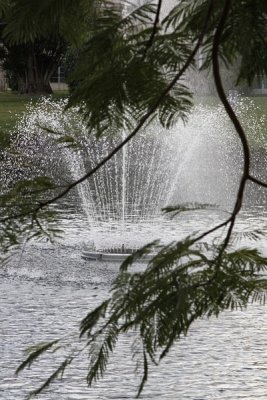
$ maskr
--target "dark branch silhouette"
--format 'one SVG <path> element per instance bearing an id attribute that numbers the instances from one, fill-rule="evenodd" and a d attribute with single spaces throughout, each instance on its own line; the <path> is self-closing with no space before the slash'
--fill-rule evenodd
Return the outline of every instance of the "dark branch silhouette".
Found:
<path id="1" fill-rule="evenodd" d="M 250 150 L 245 133 L 235 113 L 227 99 L 220 74 L 219 55 L 219 50 L 225 26 L 232 4 L 231 0 L 224 0 L 222 12 L 218 25 L 214 33 L 212 48 L 212 62 L 215 85 L 220 99 L 226 111 L 234 126 L 241 143 L 243 151 L 243 169 L 233 210 L 228 218 L 219 224 L 190 240 L 189 246 L 200 240 L 206 236 L 224 227 L 228 227 L 227 233 L 223 238 L 222 246 L 218 247 L 219 253 L 215 258 L 211 260 L 203 254 L 205 264 L 209 266 L 214 266 L 214 273 L 211 278 L 188 286 L 188 290 L 196 289 L 200 287 L 208 286 L 215 281 L 219 266 L 226 249 L 229 244 L 236 218 L 242 207 L 244 193 L 247 181 L 249 180 L 258 185 L 267 188 L 267 184 L 250 175 Z M 172 88 L 191 64 L 204 37 L 211 13 L 212 9 L 213 1 L 210 1 L 207 16 L 201 33 L 195 46 L 182 69 L 176 75 L 159 97 L 155 103 L 141 119 L 130 135 L 116 147 L 94 168 L 77 180 L 66 187 L 63 191 L 53 198 L 42 203 L 36 208 L 32 212 L 35 218 L 38 211 L 61 198 L 77 185 L 89 178 L 105 164 L 109 160 L 128 142 L 137 134 L 140 129 L 149 119 L 167 94 Z M 108 326 L 114 322 L 114 315 L 111 315 L 101 328 L 91 334 L 92 322 L 89 331 L 86 321 L 86 316 L 81 325 L 81 337 L 86 333 L 89 339 L 84 348 L 92 344 L 97 336 L 103 334 Z M 139 309 L 136 318 L 128 320 L 125 324 L 120 327 L 116 327 L 117 330 L 116 334 L 127 331 L 130 326 L 135 327 L 143 318 Z M 169 340 L 164 350 L 161 354 L 160 359 L 166 355 L 173 343 L 177 327 L 175 325 L 169 335 Z M 148 370 L 146 357 L 147 351 L 144 349 L 144 369 L 143 378 L 137 396 L 138 398 L 147 379 Z M 42 387 L 32 394 L 37 394 L 52 381 L 58 372 L 59 368 L 45 383 Z M 188 319 L 186 328 L 188 329 L 197 317 L 202 314 L 193 313 Z M 126 308 L 123 306 L 115 317 L 116 324 L 122 316 Z M 101 304 L 101 308 L 95 309 L 99 312 L 107 309 L 110 299 Z M 216 299 L 219 306 L 224 294 L 219 292 L 219 297 Z M 91 384 L 95 375 L 90 375 L 88 383 Z M 177 291 L 181 288 L 177 284 L 177 287 L 174 281 Z M 177 293 L 175 293 L 175 301 L 177 301 Z M 160 0 L 158 6 L 159 13 L 160 11 Z M 148 353 L 152 360 L 153 354 Z M 127 295 L 131 294 L 130 289 Z M 167 285 L 170 284 L 168 280 Z"/>
<path id="2" fill-rule="evenodd" d="M 228 115 L 232 122 L 241 141 L 243 152 L 243 170 L 235 203 L 231 218 L 227 221 L 230 223 L 221 252 L 226 248 L 229 243 L 234 226 L 236 217 L 242 206 L 244 192 L 247 181 L 249 177 L 250 165 L 250 151 L 247 139 L 244 131 L 237 117 L 228 100 L 224 90 L 220 74 L 219 59 L 219 50 L 220 42 L 224 27 L 231 5 L 231 0 L 225 0 L 222 14 L 217 28 L 214 35 L 212 51 L 212 56 L 213 74 L 216 88 L 220 99 Z"/>
<path id="3" fill-rule="evenodd" d="M 211 0 L 209 6 L 204 25 L 198 39 L 196 44 L 184 65 L 167 86 L 147 112 L 147 113 L 143 115 L 134 130 L 101 161 L 93 168 L 78 179 L 70 184 L 62 191 L 57 195 L 41 203 L 31 212 L 35 213 L 62 198 L 70 192 L 74 188 L 89 178 L 94 174 L 102 167 L 132 139 L 140 130 L 153 114 L 164 99 L 165 97 L 175 85 L 186 71 L 194 60 L 194 56 L 195 57 L 204 37 L 208 24 L 212 9 L 213 0 Z M 15 218 L 24 217 L 25 213 L 21 214 L 18 214 L 14 216 L 2 219 L 2 221 L 7 221 L 8 219 Z"/>
<path id="4" fill-rule="evenodd" d="M 255 183 L 260 186 L 265 187 L 263 188 L 267 188 L 267 183 L 260 180 L 250 175 L 248 177 L 249 180 Z"/>
<path id="5" fill-rule="evenodd" d="M 145 54 L 147 53 L 148 49 L 152 46 L 154 38 L 156 34 L 158 26 L 160 15 L 162 4 L 162 0 L 158 0 L 157 9 L 154 22 L 153 25 L 153 29 L 150 37 L 146 47 Z"/>

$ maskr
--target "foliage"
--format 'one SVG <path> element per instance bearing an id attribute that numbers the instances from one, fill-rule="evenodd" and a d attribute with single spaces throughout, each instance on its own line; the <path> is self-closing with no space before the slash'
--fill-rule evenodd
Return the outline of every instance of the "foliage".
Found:
<path id="1" fill-rule="evenodd" d="M 98 136 L 115 132 L 126 126 L 129 130 L 133 125 L 143 114 L 149 110 L 166 86 L 173 74 L 185 61 L 189 54 L 189 50 L 186 37 L 179 32 L 165 33 L 158 36 L 151 47 L 146 52 L 146 46 L 152 31 L 155 6 L 148 3 L 134 9 L 125 15 L 122 15 L 121 7 L 116 7 L 112 10 L 103 8 L 96 19 L 96 29 L 86 42 L 84 52 L 73 78 L 80 78 L 78 87 L 71 97 L 70 106 L 83 99 L 86 106 L 84 111 L 90 129 L 96 132 Z M 179 116 L 185 119 L 191 105 L 190 94 L 184 85 L 178 84 L 165 97 L 158 109 L 158 118 L 163 125 L 168 127 L 172 125 Z M 179 50 L 175 53 L 172 46 Z"/>
<path id="2" fill-rule="evenodd" d="M 89 2 L 86 0 L 48 0 L 39 2 L 24 0 L 4 0 L 0 2 L 0 10 L 7 20 L 7 24 L 4 31 L 4 35 L 11 44 L 16 44 L 30 41 L 32 42 L 36 39 L 53 34 L 59 34 L 63 36 L 72 43 L 79 43 L 87 30 L 88 23 L 91 23 L 95 14 L 96 6 L 101 6 L 101 1 L 92 0 Z"/>
<path id="3" fill-rule="evenodd" d="M 84 349 L 88 350 L 89 360 L 87 380 L 88 385 L 102 377 L 107 367 L 109 358 L 116 346 L 119 336 L 132 331 L 134 355 L 138 366 L 142 365 L 143 373 L 137 396 L 139 396 L 148 377 L 150 363 L 157 364 L 166 356 L 173 345 L 180 337 L 186 335 L 193 322 L 201 317 L 218 316 L 221 311 L 228 309 L 245 309 L 250 300 L 265 303 L 267 282 L 264 277 L 267 267 L 267 258 L 261 256 L 257 250 L 244 248 L 223 253 L 220 258 L 220 265 L 217 264 L 218 246 L 196 243 L 193 238 L 187 238 L 183 241 L 165 246 L 155 242 L 146 246 L 136 254 L 128 258 L 122 265 L 119 273 L 113 284 L 110 298 L 102 303 L 82 320 L 80 327 L 80 339 L 86 338 L 86 345 Z M 153 249 L 155 255 L 143 272 L 135 272 L 131 271 L 132 264 Z M 18 372 L 29 365 L 39 357 L 40 351 L 37 347 L 19 367 Z M 66 363 L 74 358 L 71 352 L 65 359 Z M 46 350 L 45 346 L 51 347 L 51 342 L 40 348 L 42 352 Z"/>
<path id="4" fill-rule="evenodd" d="M 143 377 L 138 391 L 139 396 L 148 377 L 150 363 L 157 363 L 166 356 L 175 342 L 186 333 L 196 319 L 216 315 L 226 309 L 245 308 L 249 301 L 265 301 L 266 288 L 265 274 L 267 260 L 256 250 L 230 248 L 236 218 L 242 206 L 244 192 L 248 181 L 266 188 L 267 184 L 254 177 L 250 169 L 250 150 L 245 133 L 224 92 L 220 74 L 220 63 L 224 62 L 229 68 L 238 61 L 238 80 L 243 79 L 250 83 L 257 74 L 266 74 L 266 1 L 245 0 L 241 2 L 204 0 L 184 0 L 175 5 L 164 18 L 157 18 L 161 11 L 161 2 L 130 6 L 126 1 L 113 2 L 105 0 L 100 3 L 74 0 L 41 1 L 41 7 L 33 0 L 13 0 L 12 5 L 17 7 L 5 32 L 11 43 L 34 40 L 47 32 L 59 33 L 76 45 L 82 53 L 73 76 L 78 85 L 71 95 L 69 106 L 80 102 L 90 133 L 98 136 L 115 134 L 122 128 L 130 131 L 128 137 L 93 169 L 55 194 L 50 196 L 53 184 L 45 179 L 36 178 L 30 182 L 18 182 L 15 187 L 3 193 L 1 201 L 4 249 L 17 242 L 17 235 L 36 229 L 36 233 L 43 229 L 38 219 L 44 212 L 44 218 L 49 218 L 49 206 L 67 194 L 70 190 L 90 177 L 113 156 L 146 124 L 156 117 L 164 127 L 169 127 L 179 118 L 186 119 L 191 107 L 191 94 L 186 86 L 186 81 L 181 79 L 187 70 L 195 67 L 194 58 L 201 44 L 204 58 L 203 70 L 212 67 L 215 84 L 220 98 L 240 140 L 244 156 L 244 164 L 234 207 L 228 218 L 205 232 L 165 246 L 157 242 L 152 243 L 139 250 L 123 263 L 108 299 L 84 318 L 80 325 L 81 340 L 86 337 L 85 349 L 89 351 L 89 365 L 87 379 L 89 385 L 102 376 L 119 336 L 131 330 L 136 334 L 136 353 L 142 357 Z M 143 272 L 132 272 L 130 266 L 149 252 L 153 257 Z M 37 394 L 57 377 L 72 360 L 73 356 L 69 355 L 50 378 L 33 395 Z M 224 227 L 225 237 L 216 239 L 213 244 L 205 244 L 206 237 Z M 23 369 L 34 361 L 47 347 L 42 347 L 40 351 L 35 349 L 19 369 Z M 177 214 L 192 207 L 180 205 L 167 208 L 166 212 Z M 72 25 L 70 31 L 66 32 L 70 16 L 72 16 Z M 255 232 L 254 239 L 261 233 Z M 21 199 L 29 199 L 29 204 Z"/>
<path id="5" fill-rule="evenodd" d="M 39 210 L 42 212 L 37 212 L 37 208 L 57 189 L 54 183 L 50 178 L 43 176 L 38 176 L 31 179 L 20 178 L 17 182 L 2 182 L 2 192 L 0 198 L 0 213 L 1 225 L 0 244 L 3 258 L 9 255 L 9 251 L 11 247 L 16 247 L 24 241 L 28 241 L 34 238 L 40 238 L 45 237 L 52 240 L 60 234 L 60 230 L 57 227 L 56 221 L 57 221 L 56 213 L 51 209 Z"/>
<path id="6" fill-rule="evenodd" d="M 50 80 L 56 69 L 60 63 L 66 50 L 66 42 L 58 36 L 54 36 L 46 39 L 42 38 L 31 42 L 15 45 L 11 45 L 5 42 L 5 47 L 0 48 L 0 58 L 2 61 L 2 65 L 7 74 L 10 88 L 19 92 L 20 93 L 52 93 L 50 85 Z"/>
<path id="7" fill-rule="evenodd" d="M 81 54 L 82 53 L 80 49 L 69 47 L 65 54 L 64 59 L 62 65 L 64 69 L 65 73 L 66 81 L 68 85 L 70 91 L 73 91 L 77 86 L 77 82 L 73 79 L 72 75 L 74 70 L 75 70 L 75 66 L 77 63 Z"/>
<path id="8" fill-rule="evenodd" d="M 1 7 L 0 3 L 1 17 L 1 23 L 0 28 L 1 40 L 3 45 L 0 49 L 0 58 L 2 66 L 6 72 L 9 83 L 12 90 L 16 90 L 22 93 L 52 93 L 49 81 L 56 69 L 59 65 L 66 50 L 66 42 L 60 34 L 56 31 L 35 38 L 29 37 L 27 41 L 22 41 L 16 42 L 9 32 L 11 28 L 13 19 L 18 13 L 20 8 L 20 4 L 15 2 L 7 2 Z"/>
<path id="9" fill-rule="evenodd" d="M 157 363 L 166 356 L 172 346 L 181 336 L 186 334 L 193 322 L 200 317 L 218 316 L 220 312 L 226 309 L 245 308 L 250 298 L 265 301 L 267 281 L 258 274 L 267 270 L 267 259 L 263 257 L 255 250 L 245 249 L 237 251 L 233 250 L 222 254 L 219 269 L 214 256 L 218 250 L 217 246 L 195 245 L 191 237 L 186 240 L 166 246 L 156 246 L 157 253 L 143 273 L 133 273 L 129 268 L 134 260 L 127 260 L 121 267 L 120 272 L 113 285 L 111 297 L 84 318 L 80 326 L 81 336 L 87 335 L 89 351 L 89 371 L 87 379 L 89 385 L 103 375 L 107 365 L 110 353 L 114 350 L 118 336 L 131 330 L 135 333 L 138 343 L 135 347 L 136 356 L 143 356 L 143 375 L 138 394 L 139 395 L 148 376 L 149 363 Z"/>
<path id="10" fill-rule="evenodd" d="M 267 5 L 266 1 L 256 0 L 245 0 L 242 5 L 237 2 L 231 2 L 228 17 L 224 24 L 223 32 L 220 42 L 220 55 L 223 60 L 229 67 L 238 62 L 239 66 L 238 81 L 245 80 L 251 85 L 256 75 L 263 76 L 267 74 L 266 63 L 267 45 L 265 40 L 266 34 L 266 17 Z M 181 20 L 186 31 L 192 32 L 192 35 L 198 35 L 206 11 L 207 1 L 198 0 L 194 2 L 188 1 L 183 1 L 173 9 L 167 19 L 168 23 L 172 25 L 177 23 L 177 20 Z M 211 62 L 214 33 L 224 6 L 224 2 L 213 2 L 213 14 L 208 27 L 203 45 L 203 53 L 206 57 L 204 65 L 205 69 Z"/>

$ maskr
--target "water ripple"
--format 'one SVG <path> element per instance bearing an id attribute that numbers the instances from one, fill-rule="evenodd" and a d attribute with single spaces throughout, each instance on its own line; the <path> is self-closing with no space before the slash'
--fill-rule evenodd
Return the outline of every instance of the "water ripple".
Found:
<path id="1" fill-rule="evenodd" d="M 107 297 L 110 285 L 118 270 L 118 266 L 114 264 L 89 263 L 81 259 L 81 244 L 74 246 L 65 242 L 54 247 L 44 244 L 32 245 L 27 247 L 19 263 L 15 260 L 0 271 L 1 278 L 0 285 L 0 400 L 21 400 L 53 372 L 53 361 L 47 356 L 30 369 L 15 377 L 13 373 L 25 356 L 24 349 L 31 345 L 71 333 L 77 333 L 80 320 L 87 312 Z M 224 312 L 218 319 L 200 320 L 192 328 L 187 337 L 180 340 L 160 367 L 150 366 L 150 378 L 142 396 L 143 399 L 222 400 L 251 400 L 267 398 L 267 350 L 266 346 L 267 310 L 264 306 L 250 305 L 246 311 Z M 40 400 L 88 400 L 133 399 L 136 394 L 139 380 L 134 374 L 135 368 L 131 355 L 131 335 L 127 334 L 120 339 L 117 349 L 112 357 L 106 374 L 103 379 L 91 388 L 87 388 L 85 379 L 86 373 L 87 355 L 77 359 L 63 379 L 39 396 Z M 249 222 L 244 217 L 244 224 Z"/>

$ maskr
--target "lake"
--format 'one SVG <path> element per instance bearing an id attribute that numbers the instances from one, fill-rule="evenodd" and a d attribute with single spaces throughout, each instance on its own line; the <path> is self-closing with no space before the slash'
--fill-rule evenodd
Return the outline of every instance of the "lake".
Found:
<path id="1" fill-rule="evenodd" d="M 78 198 L 77 193 L 59 205 L 60 225 L 64 230 L 62 237 L 53 245 L 44 241 L 31 243 L 15 255 L 9 263 L 0 268 L 0 400 L 21 400 L 45 380 L 61 362 L 65 349 L 58 355 L 46 355 L 37 363 L 16 377 L 13 373 L 25 357 L 25 349 L 35 344 L 63 337 L 68 350 L 70 343 L 79 346 L 78 330 L 81 319 L 108 296 L 111 284 L 119 269 L 119 264 L 83 260 L 81 256 L 83 248 L 93 241 L 97 248 L 123 245 L 137 247 L 160 237 L 164 244 L 210 228 L 227 218 L 233 206 L 243 160 L 239 141 L 221 106 L 210 107 L 198 105 L 193 111 L 188 125 L 178 124 L 168 133 L 153 125 L 148 133 L 143 133 L 145 139 L 136 140 L 87 184 L 80 187 Z M 267 399 L 266 305 L 251 304 L 246 311 L 237 310 L 225 312 L 216 318 L 198 320 L 192 327 L 187 337 L 181 339 L 159 367 L 151 366 L 149 379 L 142 395 L 142 399 L 223 400 Z M 31 158 L 35 168 L 29 170 L 30 174 L 50 173 L 60 183 L 79 177 L 98 162 L 113 145 L 105 140 L 100 145 L 88 138 L 87 128 L 75 109 L 63 114 L 64 105 L 45 99 L 27 112 L 18 125 L 17 146 L 21 154 Z M 134 335 L 129 333 L 121 338 L 104 377 L 91 388 L 86 385 L 87 354 L 80 356 L 65 374 L 63 380 L 55 383 L 38 397 L 43 400 L 77 400 L 134 399 L 140 378 L 135 375 L 135 365 L 131 356 L 131 345 Z M 244 207 L 237 220 L 235 246 L 256 246 L 267 256 L 266 237 L 255 244 L 249 241 L 245 234 L 254 230 L 266 231 L 267 214 L 266 191 L 249 183 L 246 192 Z M 242 98 L 232 100 L 245 127 L 252 146 L 252 173 L 260 179 L 267 180 L 266 158 L 265 119 L 255 115 L 257 109 Z M 55 144 L 42 129 L 42 125 L 54 129 L 65 129 L 65 135 L 74 132 L 84 145 L 83 153 L 70 150 L 55 149 Z M 183 213 L 176 219 L 172 220 L 159 216 L 159 209 L 165 205 L 191 202 L 218 204 L 219 208 Z M 12 177 L 14 162 L 10 162 L 11 170 L 1 176 Z M 134 268 L 145 268 L 141 265 Z"/>
<path id="2" fill-rule="evenodd" d="M 45 356 L 36 364 L 16 377 L 13 373 L 25 356 L 24 350 L 29 346 L 55 338 L 73 334 L 76 341 L 80 319 L 90 310 L 107 297 L 111 283 L 120 267 L 115 263 L 88 262 L 80 257 L 83 246 L 96 235 L 101 236 L 101 230 L 95 231 L 89 227 L 86 219 L 79 210 L 73 210 L 70 215 L 62 211 L 62 227 L 66 228 L 63 237 L 54 245 L 44 242 L 30 244 L 7 265 L 0 270 L 0 347 L 0 400 L 21 400 L 33 389 L 38 387 L 41 383 L 53 370 L 53 363 L 57 364 L 59 360 Z M 267 399 L 267 349 L 266 342 L 267 320 L 267 306 L 252 304 L 244 311 L 224 312 L 218 319 L 200 320 L 192 326 L 188 336 L 179 341 L 159 368 L 152 365 L 149 379 L 141 398 L 146 399 L 181 399 L 186 400 L 243 399 Z M 65 374 L 63 380 L 55 383 L 37 398 L 44 400 L 132 399 L 136 396 L 139 379 L 135 374 L 135 365 L 131 357 L 131 349 L 132 333 L 122 337 L 104 378 L 91 388 L 86 386 L 86 354 L 76 360 L 73 366 Z M 203 230 L 202 221 L 209 225 L 222 216 L 216 210 L 215 214 L 202 212 L 201 218 L 183 215 L 182 219 L 165 224 L 165 240 L 185 234 L 193 228 Z M 252 210 L 248 209 L 241 214 L 237 224 L 237 231 L 256 228 L 266 229 L 267 214 L 266 207 L 257 207 Z M 162 227 L 155 222 L 151 231 L 151 238 L 162 231 Z M 266 241 L 257 244 L 267 256 Z"/>

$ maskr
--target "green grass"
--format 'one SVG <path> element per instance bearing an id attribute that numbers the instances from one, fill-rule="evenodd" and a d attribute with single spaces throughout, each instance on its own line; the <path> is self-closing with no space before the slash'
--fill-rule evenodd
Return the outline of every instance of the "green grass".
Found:
<path id="1" fill-rule="evenodd" d="M 248 101 L 252 101 L 252 106 L 249 113 L 245 117 L 246 123 L 242 125 L 247 133 L 247 124 L 250 125 L 250 121 L 249 118 L 252 118 L 255 123 L 256 120 L 260 121 L 263 116 L 265 119 L 266 123 L 261 123 L 258 132 L 253 133 L 251 130 L 248 136 L 249 136 L 249 140 L 251 144 L 257 146 L 265 146 L 267 142 L 267 96 L 247 96 Z M 221 104 L 219 98 L 216 96 L 209 95 L 211 96 L 196 96 L 196 104 L 200 103 L 208 106 L 215 107 L 219 104 Z M 257 134 L 260 134 L 258 139 Z"/>
<path id="2" fill-rule="evenodd" d="M 0 92 L 0 134 L 8 134 L 15 126 L 17 120 L 22 113 L 25 112 L 27 103 L 31 101 L 34 103 L 41 97 L 39 96 L 21 95 L 11 92 Z M 267 121 L 267 96 L 255 96 L 249 98 L 253 100 L 256 107 L 254 111 L 254 117 L 260 118 L 264 114 Z M 196 102 L 200 102 L 208 105 L 213 106 L 219 103 L 218 98 L 214 96 L 198 97 Z M 67 92 L 57 92 L 52 95 L 54 99 L 61 98 L 67 96 Z M 267 122 L 262 130 L 267 142 Z"/>
<path id="3" fill-rule="evenodd" d="M 255 96 L 251 97 L 251 98 L 255 104 L 255 105 L 260 107 L 265 113 L 266 115 L 267 113 L 267 96 Z"/>
<path id="4" fill-rule="evenodd" d="M 267 96 L 255 96 L 249 98 L 252 99 L 256 107 L 255 112 L 258 117 L 261 117 L 263 114 L 265 117 L 267 122 Z M 266 129 L 267 131 L 267 127 L 266 125 Z"/>
<path id="5" fill-rule="evenodd" d="M 261 117 L 264 117 L 265 121 L 265 124 L 262 123 L 261 126 L 261 134 L 263 135 L 264 139 L 264 146 L 266 149 L 267 137 L 267 96 L 252 96 L 254 97 L 250 97 L 256 107 L 255 106 L 254 112 L 255 118 L 260 120 Z M 263 142 L 261 145 L 263 146 Z"/>
<path id="6" fill-rule="evenodd" d="M 2 92 L 0 95 L 0 130 L 5 133 L 13 128 L 19 115 L 25 111 L 27 102 L 30 100 L 29 96 L 20 95 L 22 96 L 11 93 L 6 92 Z"/>
<path id="7" fill-rule="evenodd" d="M 35 102 L 41 97 L 39 96 L 25 95 L 21 95 L 16 93 L 10 92 L 0 92 L 0 132 L 3 134 L 8 134 L 15 126 L 17 120 L 22 113 L 26 111 L 26 106 L 30 101 Z M 61 98 L 66 96 L 68 92 L 57 92 L 53 94 L 53 98 Z"/>

